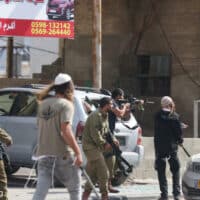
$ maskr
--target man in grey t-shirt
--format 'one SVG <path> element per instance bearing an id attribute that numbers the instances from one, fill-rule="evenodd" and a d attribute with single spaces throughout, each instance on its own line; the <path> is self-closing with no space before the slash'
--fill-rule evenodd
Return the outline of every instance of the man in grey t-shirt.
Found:
<path id="1" fill-rule="evenodd" d="M 69 192 L 71 200 L 81 200 L 81 173 L 79 168 L 83 162 L 80 150 L 72 131 L 72 122 L 74 110 L 73 101 L 73 94 L 74 90 L 73 83 L 70 76 L 67 74 L 58 74 L 55 79 L 54 83 L 47 89 L 46 89 L 39 95 L 38 100 L 40 101 L 39 105 L 38 114 L 38 125 L 39 129 L 38 140 L 36 155 L 38 159 L 38 176 L 37 187 L 34 195 L 32 200 L 44 200 L 51 185 L 54 176 L 65 185 Z M 46 98 L 48 94 L 51 90 L 54 90 L 56 94 L 55 97 L 50 97 Z"/>

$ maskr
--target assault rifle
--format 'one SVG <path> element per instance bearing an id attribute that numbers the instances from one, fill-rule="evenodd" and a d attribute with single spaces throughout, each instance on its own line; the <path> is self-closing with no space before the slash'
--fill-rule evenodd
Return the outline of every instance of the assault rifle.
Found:
<path id="1" fill-rule="evenodd" d="M 191 157 L 190 153 L 189 153 L 185 147 L 184 148 L 183 144 L 179 144 L 179 146 L 181 146 L 183 150 L 188 157 Z"/>
<path id="2" fill-rule="evenodd" d="M 136 109 L 136 108 L 140 111 L 144 111 L 144 105 L 147 104 L 154 104 L 154 102 L 152 101 L 147 100 L 149 99 L 142 100 L 144 99 L 137 99 L 137 98 L 132 96 L 131 94 L 130 96 L 128 96 L 124 99 L 118 99 L 117 102 L 119 106 L 123 106 L 121 105 L 128 103 L 130 104 L 130 108 L 131 112 L 133 112 L 134 113 Z"/>
<path id="3" fill-rule="evenodd" d="M 130 108 L 131 112 L 135 112 L 135 109 L 137 106 L 138 110 L 143 111 L 144 111 L 144 105 L 143 107 L 144 103 L 144 100 L 135 98 L 136 97 L 129 97 L 126 99 L 118 99 L 117 102 L 119 106 L 123 106 L 121 105 L 128 103 L 130 104 Z"/>
<path id="4" fill-rule="evenodd" d="M 116 161 L 119 168 L 123 173 L 125 176 L 129 176 L 127 175 L 132 172 L 133 167 L 126 159 L 121 156 L 122 152 L 119 147 L 119 146 L 116 145 L 113 140 L 112 133 L 110 132 L 109 131 L 106 135 L 106 140 L 111 146 L 113 150 L 113 152 L 116 157 Z M 125 167 L 126 166 L 128 167 Z"/>

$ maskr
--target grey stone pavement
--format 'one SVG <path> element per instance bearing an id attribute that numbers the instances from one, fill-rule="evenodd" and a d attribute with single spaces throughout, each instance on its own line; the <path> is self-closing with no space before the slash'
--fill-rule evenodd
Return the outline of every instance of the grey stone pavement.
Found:
<path id="1" fill-rule="evenodd" d="M 136 200 L 157 200 L 160 194 L 159 188 L 157 180 L 157 175 L 154 169 L 154 155 L 153 142 L 153 138 L 147 137 L 149 138 L 143 138 L 143 144 L 145 148 L 145 155 L 143 160 L 139 167 L 134 170 L 132 175 L 127 183 L 119 187 L 117 187 L 120 191 L 120 193 L 116 195 L 108 195 L 112 197 L 111 200 L 114 200 L 114 197 L 122 196 L 127 198 L 123 199 Z M 34 188 L 12 187 L 8 187 L 8 194 L 9 200 L 31 200 L 35 190 Z M 68 200 L 69 196 L 65 188 L 61 188 L 50 189 L 46 200 Z M 191 155 L 199 152 L 200 138 L 186 138 L 184 144 L 186 148 L 190 151 Z M 181 172 L 183 172 L 185 168 L 188 158 L 185 154 L 181 148 L 179 151 L 179 155 L 181 162 Z M 170 180 L 171 180 L 171 174 L 168 168 L 167 172 L 169 180 L 169 195 L 171 195 L 171 191 L 172 187 Z M 95 197 L 95 194 L 93 192 L 92 197 Z M 25 174 L 29 174 L 29 170 L 28 172 Z M 171 197 L 170 200 L 174 200 Z M 23 173 L 24 175 L 24 170 Z"/>
<path id="2" fill-rule="evenodd" d="M 110 199 L 113 200 L 122 199 L 127 200 L 125 199 L 134 200 L 154 200 L 158 199 L 159 195 L 159 190 L 158 183 L 153 180 L 135 180 L 135 184 L 125 184 L 121 186 L 117 187 L 120 191 L 120 193 L 116 194 L 109 194 Z M 9 200 L 31 200 L 32 197 L 35 190 L 34 188 L 25 188 L 21 187 L 23 188 L 8 188 L 8 194 Z M 66 189 L 64 188 L 53 188 L 51 189 L 50 189 L 48 194 L 46 200 L 65 200 L 69 199 L 69 195 Z M 90 200 L 91 199 L 92 200 L 97 199 L 95 193 L 92 193 Z M 171 193 L 171 183 L 169 186 L 169 193 Z M 174 199 L 170 198 L 170 200 Z M 97 190 L 98 192 L 98 187 Z"/>

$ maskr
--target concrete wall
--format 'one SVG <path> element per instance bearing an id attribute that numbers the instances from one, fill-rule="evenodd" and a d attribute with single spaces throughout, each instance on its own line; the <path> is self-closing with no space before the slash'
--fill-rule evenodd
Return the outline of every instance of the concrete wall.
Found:
<path id="1" fill-rule="evenodd" d="M 157 175 L 155 170 L 154 169 L 154 162 L 155 158 L 154 155 L 154 151 L 153 138 L 151 137 L 143 137 L 142 144 L 144 145 L 145 151 L 145 155 L 143 160 L 139 166 L 135 169 L 130 177 L 130 178 L 143 179 L 157 179 Z M 184 141 L 184 146 L 192 156 L 194 154 L 200 153 L 200 148 L 199 150 L 200 143 L 200 139 L 194 138 L 185 138 Z M 179 148 L 179 152 L 178 153 L 181 165 L 181 173 L 182 175 L 185 169 L 186 165 L 186 164 L 189 159 L 185 153 L 182 148 Z M 167 170 L 167 174 L 168 178 L 171 178 L 171 174 L 168 166 Z"/>
<path id="2" fill-rule="evenodd" d="M 130 93 L 137 94 L 137 86 L 136 56 L 141 54 L 156 55 L 172 55 L 171 88 L 171 95 L 175 100 L 177 104 L 177 110 L 180 114 L 183 120 L 189 124 L 189 127 L 184 134 L 189 137 L 193 132 L 193 101 L 200 97 L 199 85 L 200 73 L 199 63 L 200 53 L 200 45 L 199 41 L 200 29 L 199 23 L 200 15 L 200 0 L 173 0 L 157 1 L 152 9 L 151 1 L 145 0 L 102 0 L 102 32 L 103 36 L 102 51 L 103 58 L 102 63 L 103 80 L 102 80 L 104 88 L 112 89 L 119 86 Z M 65 57 L 66 63 L 64 71 L 70 73 L 78 85 L 92 86 L 92 0 L 83 0 L 81 1 L 76 1 L 75 10 L 75 40 L 67 40 L 65 44 L 66 46 L 66 52 Z M 151 113 L 146 113 L 144 128 L 150 127 L 150 131 L 146 130 L 144 134 L 148 136 L 152 131 L 153 112 L 159 107 L 159 97 L 155 105 L 150 107 Z M 62 53 L 62 49 L 60 49 L 60 54 Z"/>

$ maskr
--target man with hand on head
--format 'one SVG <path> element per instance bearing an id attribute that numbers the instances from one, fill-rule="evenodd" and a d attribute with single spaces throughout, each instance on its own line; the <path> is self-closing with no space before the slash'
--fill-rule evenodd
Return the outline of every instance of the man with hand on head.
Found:
<path id="1" fill-rule="evenodd" d="M 81 200 L 81 174 L 80 167 L 83 162 L 81 152 L 77 143 L 74 136 L 72 129 L 72 123 L 74 111 L 73 99 L 74 95 L 74 88 L 73 83 L 71 77 L 67 74 L 63 74 L 61 73 L 56 76 L 54 83 L 44 90 L 38 95 L 38 100 L 40 101 L 38 111 L 38 126 L 39 130 L 37 148 L 36 156 L 38 160 L 38 176 L 37 187 L 34 195 L 32 200 L 44 200 L 49 189 L 54 179 L 54 176 L 68 189 L 71 200 Z M 55 91 L 55 96 L 49 97 L 48 95 L 50 91 Z"/>

